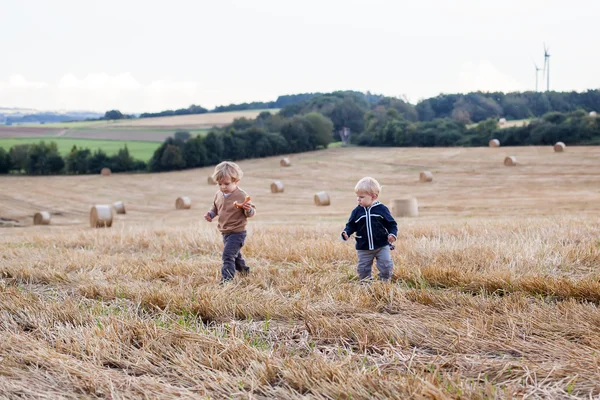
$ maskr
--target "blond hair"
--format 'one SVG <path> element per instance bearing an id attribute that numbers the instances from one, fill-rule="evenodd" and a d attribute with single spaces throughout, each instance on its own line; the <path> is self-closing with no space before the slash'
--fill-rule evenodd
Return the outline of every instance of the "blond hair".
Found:
<path id="1" fill-rule="evenodd" d="M 364 177 L 358 181 L 355 187 L 355 193 L 359 194 L 360 193 L 364 193 L 368 194 L 372 196 L 375 195 L 379 195 L 380 191 L 381 191 L 381 187 L 378 181 L 371 177 Z"/>
<path id="2" fill-rule="evenodd" d="M 217 182 L 221 182 L 224 178 L 229 177 L 233 182 L 237 182 L 241 180 L 243 173 L 240 167 L 236 163 L 232 162 L 225 161 L 216 165 L 215 169 L 211 177 Z"/>

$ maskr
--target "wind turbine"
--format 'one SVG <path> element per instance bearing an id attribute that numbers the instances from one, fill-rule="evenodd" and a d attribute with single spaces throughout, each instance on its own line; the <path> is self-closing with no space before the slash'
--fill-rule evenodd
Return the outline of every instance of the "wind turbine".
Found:
<path id="1" fill-rule="evenodd" d="M 549 47 L 546 47 L 545 42 L 544 44 L 544 74 L 546 75 L 547 81 L 547 86 L 546 91 L 549 91 L 550 73 L 550 69 L 549 67 L 550 61 Z"/>
<path id="2" fill-rule="evenodd" d="M 543 70 L 536 65 L 538 64 L 534 62 L 534 64 L 536 72 L 536 78 L 535 91 L 538 92 L 538 81 L 539 71 L 541 70 Z"/>

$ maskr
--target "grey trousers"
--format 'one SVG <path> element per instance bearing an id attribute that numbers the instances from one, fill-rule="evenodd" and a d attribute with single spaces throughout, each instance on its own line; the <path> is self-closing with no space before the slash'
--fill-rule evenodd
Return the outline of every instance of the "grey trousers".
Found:
<path id="1" fill-rule="evenodd" d="M 393 263 L 389 246 L 385 246 L 374 250 L 357 250 L 358 260 L 357 272 L 360 280 L 362 281 L 371 279 L 373 260 L 376 259 L 376 264 L 379 271 L 379 279 L 385 281 L 391 280 L 393 267 Z"/>
<path id="2" fill-rule="evenodd" d="M 245 261 L 242 256 L 241 249 L 243 247 L 246 236 L 246 231 L 235 233 L 223 233 L 224 251 L 223 249 L 222 259 L 223 263 L 221 273 L 222 271 L 222 280 L 228 280 L 233 279 L 236 271 L 244 273 L 248 273 L 250 269 L 246 265 Z"/>

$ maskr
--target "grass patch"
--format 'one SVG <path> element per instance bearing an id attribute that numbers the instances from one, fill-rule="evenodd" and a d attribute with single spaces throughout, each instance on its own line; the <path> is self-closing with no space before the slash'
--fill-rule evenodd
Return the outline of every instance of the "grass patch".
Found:
<path id="1" fill-rule="evenodd" d="M 147 141 L 129 141 L 107 140 L 85 139 L 80 139 L 53 137 L 42 139 L 38 137 L 32 138 L 4 138 L 0 139 L 0 146 L 8 151 L 12 147 L 16 145 L 29 144 L 35 144 L 45 140 L 46 143 L 55 142 L 61 155 L 66 156 L 75 144 L 78 148 L 88 148 L 93 151 L 97 149 L 101 149 L 109 155 L 115 154 L 126 145 L 132 157 L 142 160 L 147 161 L 151 158 L 154 152 L 159 146 L 161 142 Z"/>

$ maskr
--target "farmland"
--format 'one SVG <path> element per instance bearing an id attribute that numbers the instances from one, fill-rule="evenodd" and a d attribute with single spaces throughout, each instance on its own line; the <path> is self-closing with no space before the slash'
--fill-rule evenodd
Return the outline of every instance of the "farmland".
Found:
<path id="1" fill-rule="evenodd" d="M 110 155 L 115 153 L 126 144 L 135 158 L 147 161 L 162 141 L 173 135 L 176 130 L 183 129 L 194 135 L 205 135 L 212 126 L 221 126 L 231 123 L 237 117 L 255 118 L 262 110 L 202 114 L 183 116 L 152 118 L 118 121 L 85 121 L 39 125 L 5 126 L 0 126 L 0 146 L 7 150 L 15 144 L 36 143 L 42 140 L 47 142 L 55 140 L 63 156 L 75 145 L 89 148 L 93 150 L 100 148 Z M 265 110 L 273 113 L 278 110 Z"/>
<path id="2" fill-rule="evenodd" d="M 245 174 L 240 186 L 250 193 L 259 213 L 249 223 L 249 235 L 243 251 L 253 273 L 226 286 L 218 285 L 222 244 L 215 225 L 202 220 L 216 189 L 205 182 L 211 168 L 157 174 L 97 176 L 0 177 L 0 217 L 15 222 L 0 232 L 0 397 L 134 397 L 415 398 L 559 398 L 600 396 L 598 354 L 600 310 L 600 242 L 600 147 L 571 147 L 558 155 L 550 146 L 507 148 L 341 148 L 291 155 L 292 167 L 280 168 L 278 157 L 239 162 Z M 419 200 L 419 218 L 399 218 L 398 244 L 393 252 L 395 272 L 391 284 L 358 285 L 355 269 L 356 254 L 351 243 L 343 243 L 338 237 L 355 202 L 354 183 L 363 176 L 375 176 L 383 186 L 380 200 L 387 205 L 395 198 L 411 195 Z M 129 209 L 108 229 L 89 229 L 88 214 L 91 204 L 108 204 L 122 199 Z M 53 222 L 47 226 L 32 226 L 33 212 L 49 210 Z M 317 207 L 311 202 L 315 191 L 326 190 L 331 198 L 331 207 Z M 192 197 L 191 210 L 175 210 L 174 201 L 181 194 Z M 286 185 L 283 193 L 271 194 L 268 186 L 276 178 Z M 419 183 L 418 176 L 423 169 L 433 172 L 433 183 Z M 515 155 L 517 167 L 503 167 L 504 156 Z"/>
<path id="3" fill-rule="evenodd" d="M 243 111 L 154 118 L 120 121 L 84 121 L 39 125 L 7 126 L 0 126 L 0 146 L 7 150 L 14 145 L 38 143 L 43 140 L 47 142 L 52 141 L 56 143 L 62 156 L 67 154 L 74 145 L 93 150 L 100 148 L 110 155 L 114 154 L 126 144 L 133 157 L 144 161 L 148 161 L 160 143 L 180 129 L 185 129 L 193 135 L 205 135 L 212 126 L 221 126 L 231 123 L 237 117 L 255 118 L 262 110 L 255 111 Z M 278 110 L 267 110 L 273 112 Z"/>
<path id="4" fill-rule="evenodd" d="M 39 143 L 43 139 L 46 143 L 51 142 L 56 143 L 59 153 L 63 156 L 67 155 L 71 150 L 74 145 L 80 148 L 89 148 L 92 152 L 98 149 L 102 149 L 108 156 L 113 155 L 126 146 L 133 158 L 145 161 L 149 160 L 160 143 L 156 141 L 118 140 L 75 139 L 64 137 L 52 137 L 48 138 L 22 138 L 0 139 L 0 146 L 7 150 L 16 145 Z"/>

